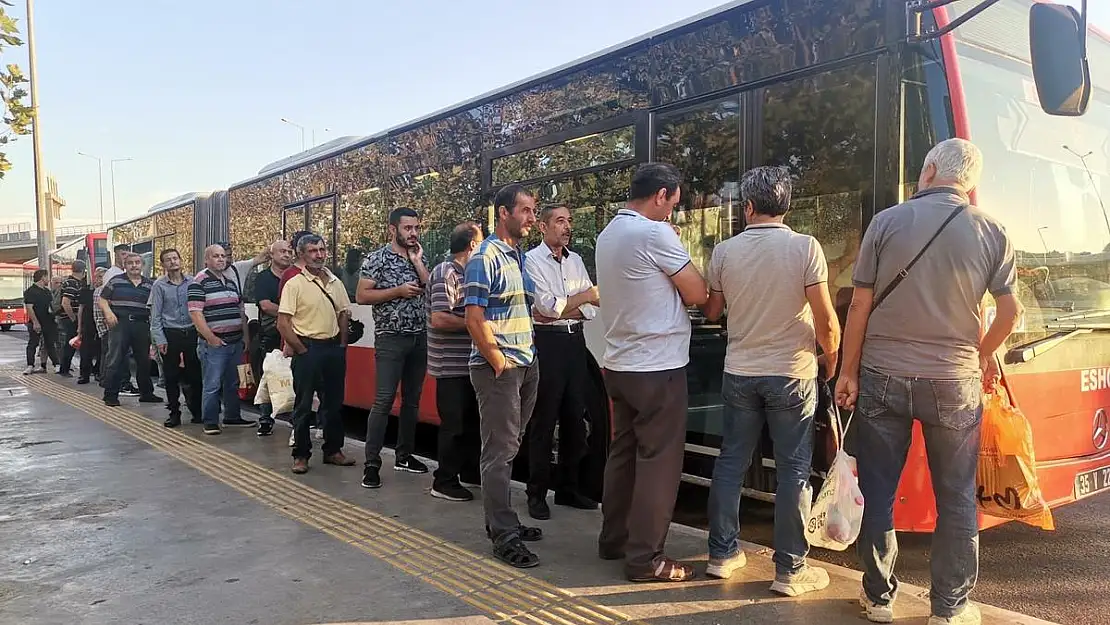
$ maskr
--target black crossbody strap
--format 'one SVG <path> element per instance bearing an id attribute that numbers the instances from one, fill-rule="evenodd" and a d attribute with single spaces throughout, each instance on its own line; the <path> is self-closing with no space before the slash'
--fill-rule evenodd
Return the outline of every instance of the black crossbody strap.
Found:
<path id="1" fill-rule="evenodd" d="M 333 298 L 327 291 L 320 283 L 316 281 L 306 277 L 309 281 L 318 287 L 332 305 L 334 311 L 338 314 L 339 312 L 336 304 Z"/>
<path id="2" fill-rule="evenodd" d="M 911 269 L 927 251 L 933 243 L 956 217 L 969 206 L 966 204 L 961 204 L 952 211 L 930 239 L 926 243 L 913 259 L 902 269 L 877 297 L 873 302 L 872 310 L 876 309 L 908 276 Z"/>

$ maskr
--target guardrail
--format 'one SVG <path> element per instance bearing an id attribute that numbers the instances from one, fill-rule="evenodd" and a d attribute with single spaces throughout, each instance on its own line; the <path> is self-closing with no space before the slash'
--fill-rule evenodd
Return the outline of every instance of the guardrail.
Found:
<path id="1" fill-rule="evenodd" d="M 24 241 L 33 241 L 37 239 L 37 233 L 30 222 L 0 225 L 0 243 L 14 243 Z M 55 229 L 55 237 L 62 238 L 79 236 L 100 231 L 101 227 L 94 225 L 87 226 L 70 226 Z"/>

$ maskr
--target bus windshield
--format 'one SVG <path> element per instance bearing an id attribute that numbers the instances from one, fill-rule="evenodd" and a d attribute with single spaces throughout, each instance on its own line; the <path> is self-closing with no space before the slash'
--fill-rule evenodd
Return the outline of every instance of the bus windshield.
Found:
<path id="1" fill-rule="evenodd" d="M 21 271 L 17 271 L 0 270 L 0 306 L 6 307 L 17 306 L 21 305 L 24 288 L 24 279 Z"/>

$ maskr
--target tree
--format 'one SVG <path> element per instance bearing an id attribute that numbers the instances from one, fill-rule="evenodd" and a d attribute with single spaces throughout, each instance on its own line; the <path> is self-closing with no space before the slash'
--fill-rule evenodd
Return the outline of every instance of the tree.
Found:
<path id="1" fill-rule="evenodd" d="M 0 69 L 0 100 L 3 104 L 3 128 L 0 128 L 0 146 L 6 146 L 15 136 L 31 134 L 32 108 L 24 103 L 24 99 L 28 94 L 24 87 L 28 82 L 20 67 L 12 62 Z M 15 48 L 23 45 L 15 19 L 7 14 L 7 7 L 13 6 L 9 0 L 0 0 L 0 59 L 6 48 Z M 12 167 L 5 152 L 0 151 L 0 178 Z"/>

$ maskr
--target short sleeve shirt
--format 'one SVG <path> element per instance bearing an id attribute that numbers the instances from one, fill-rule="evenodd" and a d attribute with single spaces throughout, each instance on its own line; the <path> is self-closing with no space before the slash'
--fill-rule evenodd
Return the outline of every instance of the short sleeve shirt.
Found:
<path id="1" fill-rule="evenodd" d="M 494 235 L 484 240 L 468 262 L 465 271 L 465 306 L 479 306 L 483 308 L 486 321 L 492 328 L 497 345 L 504 355 L 509 368 L 531 366 L 536 358 L 533 337 L 532 306 L 534 300 L 535 288 L 528 274 L 524 251 L 510 246 Z M 488 364 L 475 346 L 470 358 L 470 367 Z"/>
<path id="2" fill-rule="evenodd" d="M 215 335 L 226 343 L 234 343 L 243 339 L 243 332 L 240 294 L 235 280 L 226 280 L 206 269 L 198 273 L 194 281 L 188 288 L 188 311 L 202 313 L 206 323 Z"/>
<path id="3" fill-rule="evenodd" d="M 49 290 L 35 284 L 24 291 L 23 299 L 26 305 L 30 305 L 33 309 L 36 317 L 40 323 L 53 324 L 52 296 Z"/>
<path id="4" fill-rule="evenodd" d="M 372 311 L 375 328 L 375 335 L 398 335 L 423 333 L 426 328 L 426 311 L 425 294 L 416 297 L 396 299 L 373 306 Z M 361 278 L 374 281 L 376 289 L 391 289 L 407 283 L 421 284 L 415 267 L 409 259 L 394 252 L 389 244 L 368 254 L 362 265 Z"/>
<path id="5" fill-rule="evenodd" d="M 738 376 L 776 376 L 797 379 L 813 379 L 817 376 L 816 337 L 812 312 L 806 294 L 807 288 L 827 282 L 829 272 L 821 245 L 811 236 L 796 233 L 784 224 L 749 225 L 744 231 L 715 247 L 708 270 L 708 282 L 711 290 L 722 294 L 726 302 L 728 341 L 724 372 Z"/>
<path id="6" fill-rule="evenodd" d="M 85 283 L 81 280 L 70 274 L 63 282 L 61 289 L 61 297 L 63 301 L 68 299 L 76 315 L 79 304 L 80 293 Z M 57 312 L 58 316 L 62 317 L 66 316 L 64 308 L 60 308 Z"/>
<path id="7" fill-rule="evenodd" d="M 472 342 L 469 334 L 465 329 L 454 332 L 432 328 L 430 324 L 427 333 L 427 370 L 429 375 L 436 378 L 469 376 L 469 364 L 472 348 Z M 434 313 L 448 313 L 460 318 L 465 317 L 464 268 L 453 260 L 448 260 L 435 267 L 432 271 L 427 289 L 428 313 L 429 321 Z"/>
<path id="8" fill-rule="evenodd" d="M 149 319 L 149 303 L 154 281 L 142 275 L 139 284 L 134 284 L 125 273 L 117 275 L 107 282 L 101 292 L 101 298 L 107 300 L 113 313 L 119 317 L 125 316 L 142 317 Z"/>
<path id="9" fill-rule="evenodd" d="M 325 268 L 322 278 L 307 272 L 302 272 L 291 278 L 285 285 L 279 306 L 279 314 L 290 315 L 294 332 L 299 336 L 311 339 L 324 340 L 331 339 L 339 335 L 338 314 L 349 310 L 350 304 L 345 288 L 341 280 Z"/>
<path id="10" fill-rule="evenodd" d="M 1016 278 L 1014 246 L 1002 225 L 982 210 L 969 206 L 944 229 L 898 287 L 870 313 L 861 364 L 889 375 L 935 379 L 965 379 L 979 375 L 978 345 L 981 323 L 980 306 L 987 291 L 996 297 L 1012 293 Z M 968 197 L 955 189 L 941 187 L 920 192 L 902 204 L 883 210 L 875 217 L 864 236 L 853 275 L 854 286 L 882 292 L 937 231 L 955 208 L 969 202 Z"/>
<path id="11" fill-rule="evenodd" d="M 691 327 L 689 314 L 671 278 L 692 261 L 670 224 L 651 220 L 632 210 L 622 208 L 598 237 L 596 256 L 597 277 L 601 303 L 601 315 L 606 334 L 605 369 L 624 372 L 651 372 L 677 369 L 688 365 Z"/>

